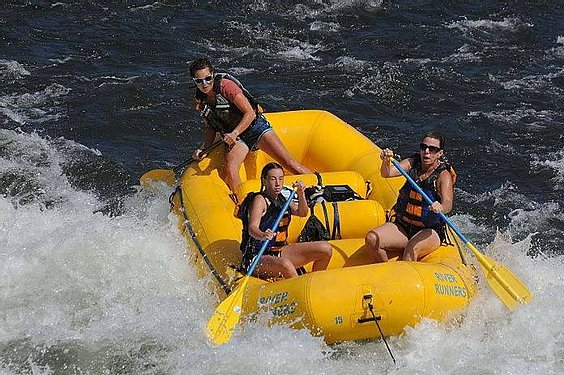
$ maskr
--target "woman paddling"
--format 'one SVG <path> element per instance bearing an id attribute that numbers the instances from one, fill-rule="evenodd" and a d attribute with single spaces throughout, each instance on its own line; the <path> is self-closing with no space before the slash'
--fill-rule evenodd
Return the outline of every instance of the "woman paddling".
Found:
<path id="1" fill-rule="evenodd" d="M 453 169 L 444 160 L 444 139 L 439 133 L 431 132 L 424 135 L 419 146 L 419 153 L 403 160 L 399 164 L 429 197 L 433 201 L 432 205 L 427 204 L 422 197 L 407 181 L 401 189 L 396 203 L 394 207 L 395 215 L 395 220 L 371 230 L 365 237 L 365 244 L 369 254 L 375 263 L 388 261 L 389 254 L 399 255 L 399 260 L 415 261 L 429 254 L 438 248 L 446 239 L 446 230 L 445 223 L 438 213 L 446 214 L 451 211 L 453 204 L 453 188 L 456 176 Z M 386 178 L 400 176 L 400 172 L 389 162 L 394 153 L 389 149 L 383 149 L 381 155 L 382 162 L 381 175 Z"/>
<path id="2" fill-rule="evenodd" d="M 332 247 L 325 241 L 287 244 L 288 228 L 292 215 L 304 217 L 308 215 L 309 210 L 304 191 L 305 186 L 303 181 L 298 181 L 293 185 L 297 190 L 298 203 L 291 203 L 276 232 L 270 230 L 286 200 L 282 194 L 284 174 L 281 164 L 273 162 L 266 165 L 261 171 L 261 191 L 251 196 L 251 200 L 248 206 L 242 205 L 243 212 L 239 215 L 243 221 L 243 227 L 241 247 L 243 254 L 242 268 L 245 272 L 252 263 L 259 251 L 264 241 L 270 241 L 265 251 L 253 273 L 254 276 L 269 277 L 280 277 L 290 278 L 298 275 L 296 269 L 313 262 L 312 271 L 326 270 L 332 254 Z"/>

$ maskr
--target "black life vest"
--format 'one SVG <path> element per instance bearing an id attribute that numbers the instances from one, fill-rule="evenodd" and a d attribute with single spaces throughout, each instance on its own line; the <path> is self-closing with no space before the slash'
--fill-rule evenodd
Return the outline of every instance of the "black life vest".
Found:
<path id="1" fill-rule="evenodd" d="M 406 224 L 412 225 L 423 228 L 437 228 L 446 224 L 439 214 L 432 211 L 429 204 L 423 198 L 411 185 L 407 180 L 400 190 L 396 204 L 394 208 L 396 215 L 396 219 Z M 456 178 L 453 168 L 445 162 L 441 162 L 430 175 L 423 181 L 419 180 L 419 175 L 422 171 L 421 159 L 419 154 L 413 155 L 413 165 L 409 172 L 410 176 L 427 195 L 431 201 L 442 201 L 437 191 L 436 184 L 437 179 L 441 172 L 445 170 L 449 171 L 453 177 L 453 185 Z"/>
<path id="2" fill-rule="evenodd" d="M 264 231 L 271 229 L 286 201 L 283 195 L 279 194 L 276 200 L 272 200 L 262 192 L 258 193 L 249 193 L 242 203 L 237 216 L 241 219 L 243 223 L 241 247 L 240 248 L 243 253 L 251 252 L 252 256 L 257 255 L 264 241 L 252 237 L 249 233 L 248 222 L 249 207 L 256 195 L 260 195 L 264 197 L 268 205 L 266 211 L 262 217 L 259 226 L 259 230 Z M 287 245 L 288 229 L 291 219 L 291 209 L 288 207 L 282 218 L 276 231 L 277 235 L 268 243 L 267 250 L 272 248 L 277 249 Z"/>
<path id="3" fill-rule="evenodd" d="M 203 102 L 204 107 L 201 111 L 201 116 L 207 119 L 210 125 L 218 132 L 223 134 L 231 132 L 238 125 L 244 115 L 239 108 L 233 103 L 223 96 L 220 92 L 221 83 L 222 79 L 227 79 L 234 82 L 241 90 L 255 111 L 256 114 L 260 113 L 259 109 L 260 107 L 258 103 L 254 98 L 235 77 L 227 73 L 215 73 L 213 85 L 213 90 L 216 94 L 215 103 L 209 103 L 206 95 L 198 89 L 196 89 L 196 98 Z"/>

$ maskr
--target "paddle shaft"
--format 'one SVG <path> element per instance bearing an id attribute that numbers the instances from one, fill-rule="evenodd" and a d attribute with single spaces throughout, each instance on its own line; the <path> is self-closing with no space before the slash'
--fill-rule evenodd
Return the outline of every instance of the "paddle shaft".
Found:
<path id="1" fill-rule="evenodd" d="M 278 226 L 289 206 L 296 192 L 295 190 L 292 190 L 288 198 L 280 212 L 278 216 L 271 229 L 274 233 L 277 230 Z M 258 264 L 262 256 L 265 251 L 270 240 L 265 240 L 262 245 L 260 250 L 254 259 L 247 271 L 247 276 L 251 276 Z"/>
<path id="2" fill-rule="evenodd" d="M 494 266 L 472 245 L 443 212 L 439 212 L 440 217 L 450 226 L 464 243 L 474 254 L 482 266 L 484 266 L 507 291 L 511 296 L 517 300 L 521 300 L 522 299 L 497 273 Z M 398 170 L 409 182 L 412 186 L 424 199 L 430 206 L 433 202 L 419 186 L 400 165 L 395 159 L 391 159 L 392 163 Z"/>
<path id="3" fill-rule="evenodd" d="M 235 290 L 232 291 L 219 305 L 214 312 L 207 325 L 207 333 L 209 338 L 214 344 L 219 345 L 228 342 L 232 334 L 234 328 L 238 323 L 240 316 L 243 298 L 247 284 L 250 279 L 262 256 L 265 251 L 270 240 L 265 240 L 256 256 L 248 269 L 247 273 L 242 279 Z M 293 189 L 289 197 L 283 206 L 271 229 L 273 232 L 276 231 L 296 192 Z"/>
<path id="4" fill-rule="evenodd" d="M 177 174 L 183 170 L 184 168 L 193 162 L 194 162 L 198 160 L 192 157 L 191 159 L 187 160 L 176 166 L 172 169 L 175 174 Z M 208 153 L 223 143 L 223 140 L 218 140 L 208 147 L 202 150 L 201 153 L 206 154 Z"/>

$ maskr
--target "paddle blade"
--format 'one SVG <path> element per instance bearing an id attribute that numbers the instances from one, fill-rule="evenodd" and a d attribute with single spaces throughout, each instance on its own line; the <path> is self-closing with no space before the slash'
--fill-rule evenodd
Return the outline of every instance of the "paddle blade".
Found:
<path id="1" fill-rule="evenodd" d="M 508 269 L 498 264 L 492 259 L 486 256 L 476 249 L 462 234 L 446 215 L 439 211 L 440 216 L 465 244 L 472 252 L 478 260 L 485 276 L 492 289 L 502 301 L 509 309 L 514 309 L 518 303 L 527 303 L 532 299 L 532 295 L 523 283 Z M 412 186 L 425 200 L 430 206 L 433 202 L 431 200 L 421 188 L 401 166 L 396 160 L 390 159 L 391 162 L 409 182 Z"/>
<path id="2" fill-rule="evenodd" d="M 487 281 L 491 288 L 505 305 L 510 309 L 514 310 L 518 304 L 523 304 L 531 301 L 532 295 L 526 286 L 507 268 L 475 249 L 473 245 L 467 243 L 468 248 L 474 253 L 480 264 L 483 273 Z"/>
<path id="3" fill-rule="evenodd" d="M 216 345 L 221 345 L 228 342 L 232 335 L 233 331 L 240 319 L 243 297 L 249 276 L 245 276 L 238 288 L 229 295 L 226 299 L 221 302 L 214 312 L 207 325 L 207 334 L 209 341 Z"/>
<path id="4" fill-rule="evenodd" d="M 156 169 L 150 171 L 146 173 L 140 177 L 140 182 L 141 186 L 145 187 L 149 186 L 151 181 L 157 182 L 161 181 L 172 187 L 176 180 L 176 177 L 172 169 Z"/>

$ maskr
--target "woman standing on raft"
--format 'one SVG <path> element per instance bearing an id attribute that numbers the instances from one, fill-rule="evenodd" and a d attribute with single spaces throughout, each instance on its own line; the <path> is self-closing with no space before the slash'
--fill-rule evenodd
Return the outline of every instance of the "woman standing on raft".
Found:
<path id="1" fill-rule="evenodd" d="M 195 160 L 200 160 L 206 156 L 202 150 L 208 149 L 212 144 L 218 131 L 227 146 L 226 161 L 226 172 L 225 181 L 233 193 L 241 182 L 239 175 L 239 168 L 249 151 L 262 150 L 279 162 L 293 174 L 299 174 L 312 173 L 309 169 L 297 162 L 289 153 L 266 119 L 260 112 L 258 104 L 250 94 L 237 79 L 226 73 L 216 73 L 210 62 L 204 58 L 198 58 L 190 66 L 190 74 L 197 87 L 195 99 L 195 105 L 203 120 L 204 140 L 202 145 L 195 152 L 193 156 Z"/>

